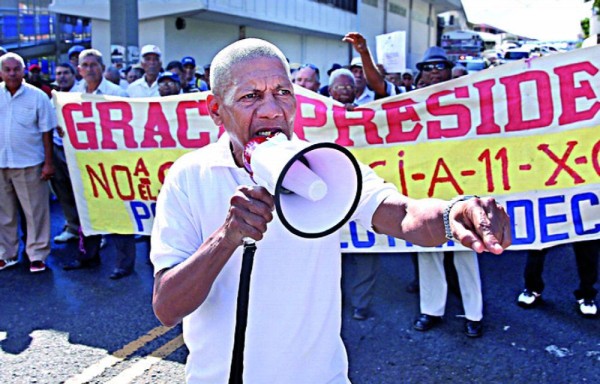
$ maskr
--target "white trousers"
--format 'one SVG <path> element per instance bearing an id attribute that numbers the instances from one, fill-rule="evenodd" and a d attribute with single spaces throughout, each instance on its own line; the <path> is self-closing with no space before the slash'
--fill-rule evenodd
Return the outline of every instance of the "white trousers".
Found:
<path id="1" fill-rule="evenodd" d="M 421 313 L 433 316 L 444 316 L 447 297 L 447 283 L 444 268 L 444 252 L 419 252 L 418 256 L 420 291 L 420 305 Z M 483 316 L 483 306 L 480 275 L 477 254 L 472 251 L 454 251 L 454 264 L 457 271 L 462 300 L 466 319 L 479 322 Z"/>

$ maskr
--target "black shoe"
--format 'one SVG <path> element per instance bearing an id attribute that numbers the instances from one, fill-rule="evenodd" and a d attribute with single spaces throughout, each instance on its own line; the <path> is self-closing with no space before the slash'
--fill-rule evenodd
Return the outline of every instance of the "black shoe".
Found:
<path id="1" fill-rule="evenodd" d="M 117 280 L 130 275 L 134 272 L 132 271 L 127 271 L 120 269 L 115 269 L 111 275 L 109 277 L 110 279 Z"/>
<path id="2" fill-rule="evenodd" d="M 93 258 L 95 259 L 85 260 L 78 260 L 78 259 L 71 261 L 73 262 L 68 263 L 63 266 L 63 270 L 67 271 L 72 270 L 87 269 L 96 267 L 100 265 L 100 259 L 98 258 Z"/>
<path id="3" fill-rule="evenodd" d="M 420 314 L 413 324 L 413 328 L 418 331 L 427 331 L 442 321 L 442 317 L 438 316 L 432 316 L 425 314 Z"/>
<path id="4" fill-rule="evenodd" d="M 476 321 L 466 320 L 465 325 L 465 329 L 464 329 L 466 336 L 473 338 L 477 338 L 482 336 L 483 327 L 481 321 Z"/>
<path id="5" fill-rule="evenodd" d="M 406 287 L 406 292 L 411 293 L 418 293 L 419 291 L 419 281 L 417 280 L 412 280 Z"/>
<path id="6" fill-rule="evenodd" d="M 368 308 L 355 308 L 353 312 L 353 319 L 361 321 L 364 320 L 368 319 L 370 315 Z"/>

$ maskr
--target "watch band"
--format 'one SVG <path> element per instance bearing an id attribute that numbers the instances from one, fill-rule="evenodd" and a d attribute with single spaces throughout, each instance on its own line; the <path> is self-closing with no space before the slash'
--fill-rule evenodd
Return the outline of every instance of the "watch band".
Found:
<path id="1" fill-rule="evenodd" d="M 472 195 L 460 195 L 450 200 L 443 213 L 443 220 L 446 238 L 450 240 L 454 240 L 454 237 L 452 233 L 449 220 L 450 220 L 449 216 L 451 210 L 456 203 L 467 200 L 473 198 L 477 198 L 480 196 Z"/>

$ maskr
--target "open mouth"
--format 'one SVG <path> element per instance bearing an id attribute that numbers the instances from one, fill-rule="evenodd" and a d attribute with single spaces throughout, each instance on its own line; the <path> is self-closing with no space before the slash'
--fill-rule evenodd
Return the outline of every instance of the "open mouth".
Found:
<path id="1" fill-rule="evenodd" d="M 262 129 L 256 132 L 256 133 L 253 135 L 257 137 L 270 138 L 276 135 L 277 134 L 282 133 L 282 130 L 277 128 L 274 128 L 270 129 Z"/>

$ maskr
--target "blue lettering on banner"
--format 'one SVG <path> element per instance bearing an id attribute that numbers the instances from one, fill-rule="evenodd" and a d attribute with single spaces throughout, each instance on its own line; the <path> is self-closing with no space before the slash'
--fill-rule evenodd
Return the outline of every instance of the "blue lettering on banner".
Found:
<path id="1" fill-rule="evenodd" d="M 148 220 L 153 218 L 155 214 L 156 206 L 156 202 L 152 202 L 149 207 L 145 202 L 137 201 L 130 201 L 130 207 L 132 212 L 137 226 L 137 230 L 144 233 L 144 220 Z"/>
<path id="2" fill-rule="evenodd" d="M 593 193 L 589 192 L 588 193 L 584 193 L 573 196 L 571 200 L 571 209 L 573 213 L 573 218 L 575 229 L 576 235 L 585 235 L 592 234 L 600 232 L 600 223 L 596 224 L 593 228 L 586 230 L 583 225 L 583 220 L 581 214 L 581 210 L 580 203 L 583 201 L 589 201 L 591 205 L 599 205 L 599 199 L 597 195 Z"/>
<path id="3" fill-rule="evenodd" d="M 357 224 L 351 221 L 349 226 L 351 238 L 352 243 L 355 248 L 369 248 L 375 245 L 375 235 L 370 231 L 366 231 L 367 237 L 367 241 L 360 240 L 358 237 L 357 228 Z"/>
<path id="4" fill-rule="evenodd" d="M 518 200 L 514 201 L 507 201 L 506 205 L 508 214 L 511 219 L 511 227 L 512 243 L 515 245 L 532 244 L 535 240 L 535 229 L 533 211 L 533 202 L 529 200 Z M 522 207 L 524 210 L 526 236 L 519 238 L 516 233 L 516 227 L 514 219 L 517 216 L 515 210 Z"/>
<path id="5" fill-rule="evenodd" d="M 549 216 L 547 214 L 546 207 L 549 205 L 564 203 L 565 199 L 563 194 L 559 196 L 552 196 L 539 199 L 539 208 L 540 230 L 540 240 L 544 243 L 568 239 L 569 237 L 568 233 L 558 233 L 551 236 L 548 232 L 548 225 L 553 224 L 567 222 L 567 216 L 563 214 L 559 215 Z"/>

